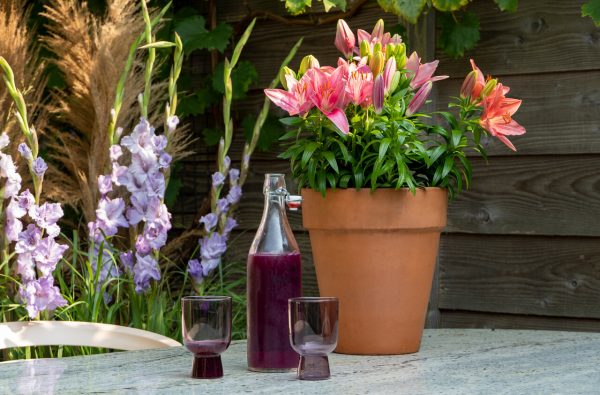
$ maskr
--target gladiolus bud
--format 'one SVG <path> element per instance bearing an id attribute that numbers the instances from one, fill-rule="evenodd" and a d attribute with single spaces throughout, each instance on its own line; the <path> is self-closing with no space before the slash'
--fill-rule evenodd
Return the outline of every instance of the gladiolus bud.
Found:
<path id="1" fill-rule="evenodd" d="M 385 60 L 384 56 L 382 52 L 375 52 L 369 64 L 369 66 L 374 76 L 375 76 L 379 75 L 382 71 L 384 66 Z"/>
<path id="2" fill-rule="evenodd" d="M 385 83 L 382 75 L 378 75 L 375 79 L 373 85 L 373 89 L 372 100 L 375 111 L 378 114 L 382 112 L 385 94 Z"/>
<path id="3" fill-rule="evenodd" d="M 386 96 L 390 93 L 391 89 L 392 80 L 393 80 L 396 70 L 396 61 L 394 57 L 390 57 L 386 63 L 383 75 L 384 81 L 384 92 Z"/>
<path id="4" fill-rule="evenodd" d="M 350 58 L 352 55 L 356 41 L 353 33 L 350 28 L 344 20 L 338 20 L 335 40 L 334 42 L 336 47 L 339 51 L 343 53 L 346 58 Z"/>
<path id="5" fill-rule="evenodd" d="M 361 57 L 366 57 L 370 58 L 372 55 L 371 48 L 369 44 L 370 43 L 365 40 L 362 40 L 360 44 L 360 53 Z"/>
<path id="6" fill-rule="evenodd" d="M 286 74 L 295 78 L 296 76 L 295 72 L 293 70 L 286 66 L 280 70 L 279 77 L 282 87 L 287 90 L 288 89 L 288 85 L 286 79 Z"/>
<path id="7" fill-rule="evenodd" d="M 493 92 L 496 87 L 498 83 L 497 79 L 490 79 L 485 85 L 481 93 L 483 97 L 486 97 Z"/>
<path id="8" fill-rule="evenodd" d="M 421 87 L 417 92 L 409 104 L 406 112 L 406 116 L 410 116 L 417 112 L 426 101 L 432 89 L 433 85 L 431 81 L 421 86 Z"/>
<path id="9" fill-rule="evenodd" d="M 374 27 L 374 28 L 371 35 L 372 38 L 376 38 L 379 42 L 381 41 L 384 34 L 384 23 L 383 19 L 379 19 Z"/>
<path id="10" fill-rule="evenodd" d="M 462 85 L 460 92 L 460 97 L 464 99 L 464 98 L 469 97 L 473 97 L 473 90 L 475 87 L 477 80 L 478 73 L 476 70 L 472 70 L 466 77 Z"/>
<path id="11" fill-rule="evenodd" d="M 312 68 L 319 68 L 320 66 L 319 62 L 318 61 L 315 57 L 311 55 L 307 55 L 302 59 L 299 70 L 299 74 L 303 75 L 307 71 Z"/>

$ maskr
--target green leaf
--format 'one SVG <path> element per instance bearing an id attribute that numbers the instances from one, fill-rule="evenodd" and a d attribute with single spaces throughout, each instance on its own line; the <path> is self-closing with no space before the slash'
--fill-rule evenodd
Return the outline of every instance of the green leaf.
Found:
<path id="1" fill-rule="evenodd" d="M 219 130 L 210 128 L 206 128 L 202 131 L 204 142 L 209 146 L 213 146 L 218 144 L 222 136 L 223 136 L 223 132 Z"/>
<path id="2" fill-rule="evenodd" d="M 305 9 L 312 6 L 312 0 L 282 0 L 280 1 L 285 1 L 285 4 L 286 8 L 291 15 L 298 15 L 303 13 L 307 10 Z"/>
<path id="3" fill-rule="evenodd" d="M 457 147 L 460 143 L 462 136 L 462 132 L 463 131 L 454 129 L 453 131 L 452 129 L 452 142 L 454 147 Z"/>
<path id="4" fill-rule="evenodd" d="M 302 156 L 301 162 L 301 166 L 303 169 L 306 165 L 308 161 L 312 156 L 314 152 L 318 147 L 318 143 L 314 142 L 309 142 L 306 146 Z"/>
<path id="5" fill-rule="evenodd" d="M 427 0 L 378 0 L 378 3 L 384 11 L 396 14 L 404 18 L 411 23 L 416 23 L 423 9 L 427 2 Z"/>
<path id="6" fill-rule="evenodd" d="M 432 3 L 435 8 L 440 11 L 446 12 L 451 11 L 455 11 L 460 9 L 468 4 L 469 0 L 433 0 Z"/>
<path id="7" fill-rule="evenodd" d="M 207 108 L 218 102 L 220 96 L 216 94 L 214 90 L 209 87 L 205 87 L 197 91 L 190 95 L 180 95 L 177 110 L 178 114 L 182 117 L 190 115 L 197 115 L 204 114 Z"/>
<path id="8" fill-rule="evenodd" d="M 278 121 L 285 125 L 290 126 L 295 126 L 301 124 L 303 120 L 299 117 L 288 117 L 284 118 L 278 119 L 280 120 Z"/>
<path id="9" fill-rule="evenodd" d="M 345 11 L 347 5 L 346 0 L 323 0 L 323 4 L 326 12 L 330 12 L 331 8 L 338 7 L 341 11 Z"/>
<path id="10" fill-rule="evenodd" d="M 495 0 L 495 2 L 498 6 L 501 11 L 514 12 L 516 12 L 518 7 L 518 0 Z"/>
<path id="11" fill-rule="evenodd" d="M 443 49 L 446 54 L 452 57 L 456 58 L 464 56 L 465 51 L 474 48 L 480 38 L 478 17 L 473 12 L 465 12 L 461 17 L 455 14 L 445 13 L 440 14 L 439 19 L 441 28 L 441 32 L 439 41 L 439 47 Z M 455 15 L 457 18 L 455 21 Z"/>
<path id="12" fill-rule="evenodd" d="M 261 132 L 256 146 L 261 152 L 269 151 L 285 132 L 285 128 L 281 124 L 275 116 L 268 115 L 261 129 Z M 244 130 L 246 141 L 250 142 L 252 138 L 256 117 L 249 114 L 242 119 L 242 127 Z"/>
<path id="13" fill-rule="evenodd" d="M 379 148 L 378 156 L 378 160 L 381 161 L 387 152 L 390 144 L 391 144 L 391 139 L 389 138 L 384 138 L 381 142 Z"/>
<path id="14" fill-rule="evenodd" d="M 187 51 L 184 46 L 184 52 L 188 53 L 196 49 L 218 50 L 222 54 L 228 45 L 234 29 L 228 24 L 221 22 L 213 29 L 215 30 L 200 34 L 189 42 Z"/>
<path id="15" fill-rule="evenodd" d="M 600 0 L 590 0 L 582 6 L 582 16 L 588 16 L 592 18 L 596 26 L 600 28 Z"/>
<path id="16" fill-rule="evenodd" d="M 192 42 L 197 39 L 200 35 L 205 34 L 207 31 L 205 27 L 205 17 L 196 14 L 185 17 L 181 19 L 177 19 L 175 23 L 174 30 L 177 32 L 181 39 L 186 53 L 189 53 L 189 49 Z"/>
<path id="17" fill-rule="evenodd" d="M 323 156 L 328 162 L 331 167 L 332 168 L 333 168 L 336 173 L 339 173 L 339 170 L 335 156 L 331 151 L 325 151 L 324 153 L 323 151 Z"/>
<path id="18" fill-rule="evenodd" d="M 441 177 L 442 179 L 446 177 L 452 169 L 454 165 L 454 158 L 451 156 L 449 156 L 445 159 Z"/>
<path id="19" fill-rule="evenodd" d="M 253 64 L 248 61 L 240 61 L 237 66 L 233 71 L 231 76 L 233 88 L 233 99 L 238 99 L 243 98 L 251 86 L 258 81 L 258 74 Z M 219 63 L 212 77 L 212 88 L 219 93 L 223 94 L 225 93 L 224 80 L 224 63 Z"/>

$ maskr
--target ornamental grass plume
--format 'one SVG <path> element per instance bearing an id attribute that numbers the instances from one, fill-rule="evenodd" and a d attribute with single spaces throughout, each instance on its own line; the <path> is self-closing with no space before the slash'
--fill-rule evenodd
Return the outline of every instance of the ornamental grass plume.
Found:
<path id="1" fill-rule="evenodd" d="M 15 81 L 22 90 L 30 119 L 36 125 L 38 133 L 45 131 L 48 115 L 43 98 L 43 91 L 47 81 L 44 71 L 45 64 L 39 54 L 39 48 L 35 43 L 35 31 L 29 29 L 27 24 L 29 13 L 24 0 L 0 1 L 0 55 L 6 59 L 7 63 L 11 65 Z M 17 119 L 13 116 L 14 104 L 4 84 L 0 84 L 0 131 L 6 132 L 10 139 L 9 146 L 5 148 L 7 152 L 14 152 L 23 139 Z"/>
<path id="2" fill-rule="evenodd" d="M 53 159 L 58 165 L 49 169 L 53 183 L 50 193 L 58 200 L 73 207 L 82 213 L 86 222 L 94 221 L 96 204 L 100 196 L 97 186 L 98 176 L 103 175 L 110 166 L 109 149 L 111 142 L 109 137 L 113 114 L 117 116 L 116 124 L 129 131 L 139 121 L 137 95 L 145 89 L 145 75 L 142 63 L 143 51 L 134 52 L 133 59 L 130 59 L 130 45 L 144 32 L 144 20 L 137 0 L 108 0 L 105 16 L 95 17 L 87 7 L 87 3 L 68 0 L 56 0 L 46 5 L 44 14 L 49 20 L 48 35 L 42 39 L 57 57 L 53 61 L 65 77 L 66 89 L 54 92 L 58 103 L 50 108 L 55 123 L 50 131 L 56 141 L 49 144 Z M 159 118 L 163 109 L 161 105 L 167 94 L 167 86 L 163 83 L 151 81 L 152 96 L 148 104 L 149 122 L 154 124 Z M 116 92 L 122 87 L 119 99 L 119 111 L 114 111 Z M 128 66 L 127 78 L 122 79 L 122 72 Z"/>

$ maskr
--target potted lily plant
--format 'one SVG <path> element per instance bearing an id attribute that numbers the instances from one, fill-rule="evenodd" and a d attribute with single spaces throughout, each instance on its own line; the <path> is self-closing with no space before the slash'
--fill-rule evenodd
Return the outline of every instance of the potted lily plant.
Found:
<path id="1" fill-rule="evenodd" d="M 319 287 L 321 295 L 340 297 L 340 312 L 338 352 L 356 354 L 400 354 L 416 352 L 420 346 L 441 232 L 446 224 L 448 200 L 470 185 L 472 171 L 466 151 L 473 150 L 486 157 L 481 136 L 492 135 L 515 151 L 507 136 L 524 134 L 526 130 L 512 118 L 522 101 L 506 97 L 510 89 L 491 77 L 486 78 L 472 60 L 472 69 L 465 78 L 459 96 L 449 105 L 457 114 L 446 112 L 426 113 L 421 111 L 435 83 L 449 76 L 434 76 L 438 61 L 423 64 L 415 51 L 409 56 L 400 36 L 384 32 L 384 21 L 379 20 L 371 33 L 359 29 L 356 37 L 344 20 L 339 20 L 334 44 L 343 54 L 336 66 L 321 66 L 316 58 L 310 55 L 304 58 L 297 72 L 287 68 L 282 71 L 283 89 L 266 89 L 265 93 L 273 103 L 290 114 L 280 121 L 293 128 L 282 138 L 289 143 L 281 157 L 290 160 L 292 175 L 302 189 L 303 205 L 303 224 L 309 231 Z"/>

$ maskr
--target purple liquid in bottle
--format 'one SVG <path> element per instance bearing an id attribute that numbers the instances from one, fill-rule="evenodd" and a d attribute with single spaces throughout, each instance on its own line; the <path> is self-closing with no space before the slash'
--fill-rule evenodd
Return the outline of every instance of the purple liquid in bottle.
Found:
<path id="1" fill-rule="evenodd" d="M 301 255 L 297 252 L 287 252 L 278 255 L 262 253 L 250 254 L 247 261 L 248 277 L 248 287 L 247 292 L 248 302 L 248 366 L 253 370 L 283 370 L 298 367 L 299 356 L 291 347 L 289 337 L 288 310 L 288 298 L 301 296 Z"/>

